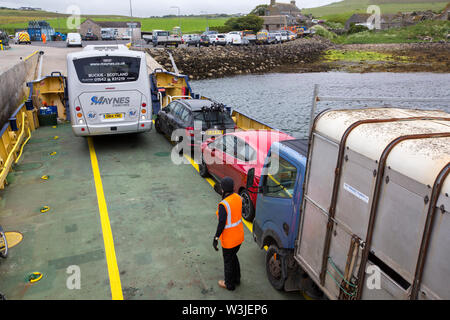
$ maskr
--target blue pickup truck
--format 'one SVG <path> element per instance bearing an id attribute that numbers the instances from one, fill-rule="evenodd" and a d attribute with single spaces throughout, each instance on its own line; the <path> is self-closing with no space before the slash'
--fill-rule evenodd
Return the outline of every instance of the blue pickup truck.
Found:
<path id="1" fill-rule="evenodd" d="M 253 186 L 253 169 L 248 172 L 247 189 L 254 192 L 258 192 L 258 197 L 256 207 L 257 214 L 253 223 L 253 238 L 261 249 L 266 247 L 266 269 L 268 278 L 273 287 L 279 290 L 292 291 L 302 289 L 310 296 L 317 298 L 321 297 L 321 293 L 307 275 L 299 268 L 293 257 L 296 237 L 300 219 L 299 214 L 303 198 L 303 185 L 305 176 L 308 148 L 308 140 L 297 139 L 273 143 L 266 159 L 259 187 Z"/>

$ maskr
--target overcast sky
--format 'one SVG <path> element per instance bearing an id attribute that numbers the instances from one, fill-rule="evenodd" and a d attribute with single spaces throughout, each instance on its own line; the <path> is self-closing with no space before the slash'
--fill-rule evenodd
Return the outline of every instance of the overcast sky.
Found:
<path id="1" fill-rule="evenodd" d="M 180 7 L 181 15 L 186 14 L 198 14 L 202 11 L 209 13 L 247 13 L 253 9 L 256 5 L 263 4 L 269 4 L 271 0 L 162 0 L 132 0 L 133 16 L 145 17 L 146 16 L 159 16 L 169 14 L 177 14 L 178 10 L 170 7 L 175 6 Z M 129 15 L 130 11 L 129 4 L 129 0 L 14 0 L 4 1 L 0 0 L 0 6 L 16 8 L 24 6 L 37 7 L 50 11 L 66 12 L 67 8 L 71 5 L 76 5 L 80 7 L 82 14 L 108 14 Z M 320 6 L 339 1 L 340 0 L 296 0 L 298 8 L 307 8 Z M 280 2 L 290 3 L 290 0 L 281 0 Z"/>

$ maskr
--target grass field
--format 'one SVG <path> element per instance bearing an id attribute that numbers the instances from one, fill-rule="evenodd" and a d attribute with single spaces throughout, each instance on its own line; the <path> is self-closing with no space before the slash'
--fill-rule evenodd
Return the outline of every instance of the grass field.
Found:
<path id="1" fill-rule="evenodd" d="M 0 29 L 5 29 L 8 33 L 13 33 L 15 29 L 27 28 L 29 20 L 46 20 L 57 31 L 65 33 L 76 30 L 67 28 L 67 15 L 43 11 L 24 11 L 0 9 Z M 179 18 L 135 18 L 132 20 L 141 22 L 142 27 L 142 31 L 151 31 L 157 29 L 169 30 L 179 25 Z M 198 32 L 204 31 L 207 23 L 206 18 L 200 17 L 183 17 L 181 20 L 181 26 L 183 33 Z M 95 20 L 114 21 L 130 21 L 131 17 L 121 16 L 113 16 L 98 15 L 94 16 L 81 16 L 81 22 L 88 18 Z M 208 18 L 208 24 L 211 29 L 217 26 L 223 26 L 225 22 L 228 18 Z"/>
<path id="2" fill-rule="evenodd" d="M 449 1 L 447 0 L 437 0 L 432 1 L 426 0 L 345 0 L 340 2 L 336 2 L 325 6 L 308 9 L 304 9 L 303 13 L 308 14 L 310 13 L 317 17 L 320 17 L 326 20 L 344 23 L 353 13 L 365 13 L 369 5 L 379 5 L 382 14 L 417 11 L 431 10 L 439 12 L 446 6 Z"/>
<path id="3" fill-rule="evenodd" d="M 388 43 L 402 43 L 423 42 L 425 37 L 431 37 L 434 42 L 442 40 L 445 40 L 450 31 L 450 21 L 425 21 L 412 26 L 400 28 L 396 28 L 380 31 L 368 31 L 347 35 L 338 36 L 331 41 L 340 44 L 365 44 Z"/>

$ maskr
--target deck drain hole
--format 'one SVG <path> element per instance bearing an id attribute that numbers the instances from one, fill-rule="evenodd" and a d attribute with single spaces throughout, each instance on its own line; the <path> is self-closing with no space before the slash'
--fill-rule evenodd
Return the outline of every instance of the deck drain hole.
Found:
<path id="1" fill-rule="evenodd" d="M 35 283 L 42 279 L 43 275 L 41 272 L 32 272 L 27 278 L 28 282 L 33 283 Z"/>

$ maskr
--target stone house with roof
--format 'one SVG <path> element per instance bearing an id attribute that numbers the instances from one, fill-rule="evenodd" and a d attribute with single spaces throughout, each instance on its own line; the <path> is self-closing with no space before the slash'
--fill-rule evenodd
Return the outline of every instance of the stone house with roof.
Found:
<path id="1" fill-rule="evenodd" d="M 296 2 L 295 0 L 291 0 L 290 3 L 281 3 L 274 1 L 276 0 L 271 0 L 270 4 L 266 11 L 266 16 L 270 16 L 285 15 L 296 17 L 296 16 L 301 14 L 301 10 L 296 6 Z"/>
<path id="2" fill-rule="evenodd" d="M 83 36 L 85 36 L 87 32 L 92 33 L 101 39 L 101 29 L 115 29 L 117 32 L 117 39 L 130 39 L 132 29 L 128 25 L 128 23 L 135 23 L 137 28 L 133 28 L 133 39 L 141 39 L 141 22 L 121 21 L 95 21 L 90 19 L 86 19 L 85 21 L 80 24 L 79 33 Z"/>
<path id="3" fill-rule="evenodd" d="M 296 6 L 296 1 L 293 0 L 288 3 L 281 3 L 271 0 L 269 7 L 266 10 L 266 14 L 262 17 L 264 20 L 263 28 L 270 31 L 279 30 L 284 27 L 296 25 L 299 18 L 303 18 L 305 17 L 301 14 L 301 10 Z"/>

